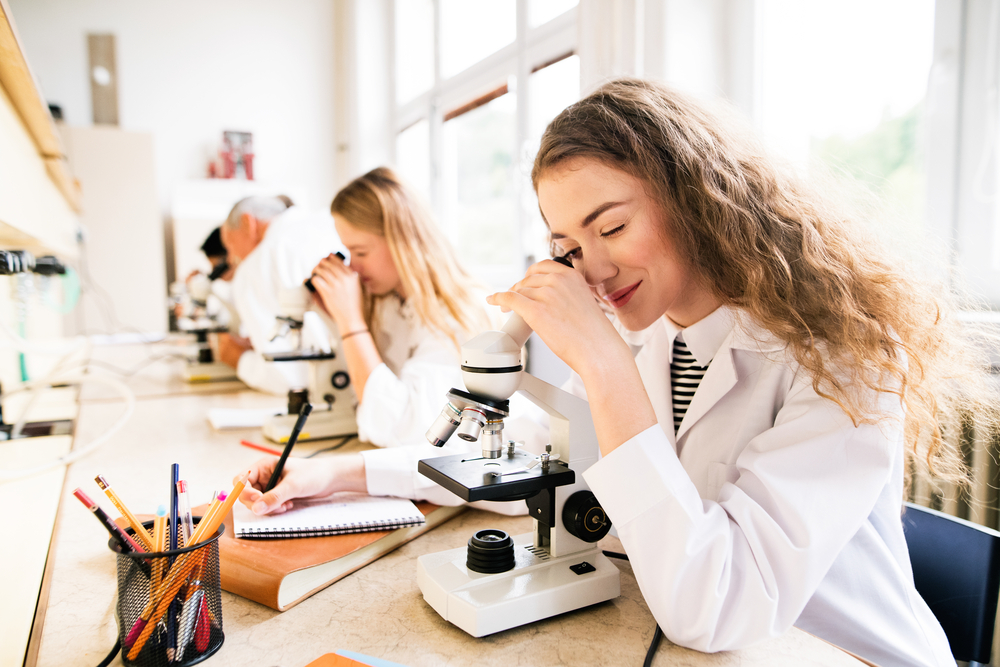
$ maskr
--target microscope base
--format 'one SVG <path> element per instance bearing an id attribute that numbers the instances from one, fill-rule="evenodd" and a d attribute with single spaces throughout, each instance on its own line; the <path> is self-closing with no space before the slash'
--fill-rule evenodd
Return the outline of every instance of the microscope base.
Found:
<path id="1" fill-rule="evenodd" d="M 310 415 L 303 429 L 298 438 L 300 441 L 324 439 L 340 436 L 357 434 L 357 426 L 353 409 L 349 410 L 314 410 Z M 279 414 L 268 418 L 263 425 L 263 435 L 274 442 L 287 443 L 298 415 Z"/>
<path id="2" fill-rule="evenodd" d="M 220 381 L 228 381 L 237 379 L 236 369 L 220 362 L 201 363 L 192 361 L 184 365 L 183 376 L 184 380 L 189 383 L 198 383 Z"/>
<path id="3" fill-rule="evenodd" d="M 482 574 L 468 569 L 466 565 L 467 551 L 465 547 L 418 557 L 418 584 L 426 602 L 445 619 L 474 637 L 481 637 L 618 597 L 620 593 L 620 572 L 596 547 L 558 558 L 541 557 L 533 552 L 531 533 L 515 537 L 515 567 L 504 573 Z M 583 562 L 588 563 L 596 569 L 578 575 L 569 568 Z"/>

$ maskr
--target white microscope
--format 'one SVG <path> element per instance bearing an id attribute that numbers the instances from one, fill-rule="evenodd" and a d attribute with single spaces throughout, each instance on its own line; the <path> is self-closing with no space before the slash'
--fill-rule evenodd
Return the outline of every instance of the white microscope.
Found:
<path id="1" fill-rule="evenodd" d="M 314 406 L 308 421 L 298 440 L 314 440 L 357 434 L 356 413 L 357 399 L 349 377 L 334 323 L 328 318 L 322 318 L 336 342 L 329 350 L 303 344 L 303 326 L 308 317 L 321 318 L 320 314 L 310 310 L 311 298 L 308 289 L 304 287 L 283 291 L 279 297 L 280 314 L 277 319 L 277 327 L 272 339 L 289 337 L 295 339 L 294 350 L 287 352 L 262 354 L 271 363 L 308 362 L 308 386 L 291 389 L 288 394 L 287 412 L 269 417 L 263 425 L 263 435 L 273 441 L 283 443 L 288 441 L 303 403 L 309 402 Z"/>
<path id="2" fill-rule="evenodd" d="M 173 283 L 170 288 L 171 296 L 171 310 L 175 317 L 177 330 L 195 335 L 197 352 L 195 356 L 187 360 L 183 370 L 184 381 L 192 383 L 237 380 L 236 369 L 215 360 L 208 341 L 208 334 L 228 331 L 228 326 L 220 320 L 225 316 L 225 308 L 217 301 L 210 303 L 212 295 L 212 283 L 210 277 L 200 273 L 191 277 L 188 281 Z"/>
<path id="3" fill-rule="evenodd" d="M 462 372 L 467 391 L 453 389 L 447 394 L 448 402 L 426 436 L 433 445 L 442 446 L 457 428 L 459 437 L 470 442 L 482 439 L 482 456 L 460 455 L 421 460 L 417 470 L 466 501 L 525 499 L 534 521 L 534 533 L 511 538 L 503 530 L 485 529 L 474 534 L 466 547 L 419 557 L 418 584 L 426 602 L 447 620 L 476 638 L 619 597 L 620 573 L 596 544 L 612 527 L 604 511 L 579 475 L 598 459 L 599 449 L 588 403 L 522 371 L 521 349 L 532 332 L 520 316 L 513 314 L 500 331 L 484 332 L 462 346 Z M 503 420 L 508 414 L 508 399 L 517 390 L 550 415 L 550 444 L 538 459 L 503 441 Z"/>

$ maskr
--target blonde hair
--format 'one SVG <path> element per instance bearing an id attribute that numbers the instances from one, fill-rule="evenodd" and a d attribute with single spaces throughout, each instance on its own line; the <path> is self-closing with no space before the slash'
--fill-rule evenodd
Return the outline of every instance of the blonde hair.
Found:
<path id="1" fill-rule="evenodd" d="M 379 167 L 355 179 L 337 193 L 331 205 L 331 212 L 341 217 L 354 228 L 385 238 L 407 300 L 412 303 L 420 320 L 431 330 L 449 337 L 457 347 L 461 344 L 456 335 L 455 324 L 463 331 L 472 334 L 489 328 L 490 324 L 482 297 L 476 295 L 477 284 L 460 264 L 449 242 L 436 227 L 430 212 L 413 190 L 403 183 L 390 168 Z M 369 327 L 377 328 L 375 305 L 382 297 L 366 292 L 364 296 L 364 314 Z"/>
<path id="2" fill-rule="evenodd" d="M 956 439 L 963 425 L 971 420 L 980 433 L 997 434 L 996 396 L 986 372 L 985 353 L 955 316 L 955 298 L 939 285 L 917 279 L 832 207 L 766 156 L 744 127 L 734 127 L 684 96 L 660 84 L 633 78 L 610 82 L 559 114 L 546 129 L 531 175 L 535 188 L 546 171 L 566 160 L 580 156 L 596 160 L 641 179 L 663 213 L 663 230 L 722 302 L 737 309 L 786 343 L 795 360 L 812 376 L 815 391 L 838 404 L 856 424 L 881 422 L 876 391 L 898 394 L 905 409 L 904 430 L 911 467 L 959 484 L 967 480 L 966 467 Z"/>

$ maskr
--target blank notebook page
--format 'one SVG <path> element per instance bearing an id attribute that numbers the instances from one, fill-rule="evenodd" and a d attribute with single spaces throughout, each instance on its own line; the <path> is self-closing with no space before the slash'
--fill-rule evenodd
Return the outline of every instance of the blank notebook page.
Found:
<path id="1" fill-rule="evenodd" d="M 412 501 L 398 498 L 369 496 L 365 494 L 341 493 L 322 500 L 304 501 L 296 500 L 294 509 L 281 514 L 258 516 L 239 502 L 233 505 L 234 531 L 237 537 L 250 538 L 281 538 L 331 535 L 392 529 L 423 524 L 425 518 Z"/>

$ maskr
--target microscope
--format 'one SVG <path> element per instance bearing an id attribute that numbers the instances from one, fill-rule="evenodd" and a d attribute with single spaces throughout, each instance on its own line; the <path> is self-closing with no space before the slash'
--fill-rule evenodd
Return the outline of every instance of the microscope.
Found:
<path id="1" fill-rule="evenodd" d="M 329 351 L 305 344 L 303 338 L 303 327 L 308 316 L 319 318 L 320 313 L 310 312 L 311 298 L 306 286 L 282 291 L 279 297 L 280 312 L 271 341 L 281 338 L 294 340 L 293 351 L 262 354 L 271 363 L 308 362 L 307 386 L 289 389 L 286 413 L 270 416 L 263 425 L 263 435 L 273 441 L 283 443 L 288 441 L 303 404 L 312 403 L 313 409 L 305 428 L 299 435 L 298 440 L 316 440 L 358 433 L 355 415 L 357 402 L 344 359 L 339 352 L 339 344 Z M 325 317 L 329 331 L 336 334 L 336 326 Z"/>
<path id="2" fill-rule="evenodd" d="M 513 314 L 500 331 L 484 332 L 462 346 L 462 372 L 467 391 L 452 388 L 447 395 L 447 403 L 426 435 L 431 444 L 442 447 L 455 431 L 466 442 L 482 441 L 481 456 L 467 454 L 420 460 L 418 471 L 466 501 L 487 500 L 504 501 L 525 500 L 534 522 L 534 533 L 511 537 L 501 530 L 487 529 L 476 532 L 465 547 L 418 557 L 418 584 L 426 602 L 440 615 L 472 636 L 480 637 L 618 597 L 620 593 L 620 572 L 595 544 L 611 530 L 611 523 L 592 492 L 578 475 L 598 460 L 599 447 L 587 402 L 522 371 L 521 350 L 532 331 L 520 316 Z M 504 418 L 509 415 L 509 397 L 518 391 L 550 415 L 550 444 L 539 458 L 518 450 L 514 442 L 503 440 Z"/>
<path id="3" fill-rule="evenodd" d="M 228 327 L 220 321 L 225 307 L 211 307 L 209 301 L 212 291 L 212 278 L 199 273 L 193 276 L 186 282 L 176 282 L 171 285 L 171 313 L 179 331 L 194 334 L 198 351 L 195 356 L 187 360 L 182 373 L 186 382 L 193 383 L 236 380 L 237 376 L 234 368 L 215 360 L 208 339 L 209 333 L 228 332 Z"/>

